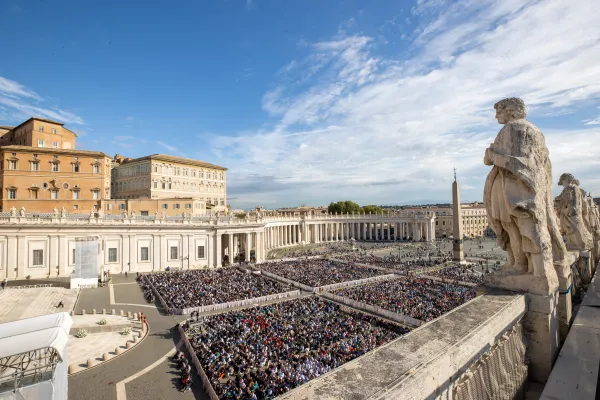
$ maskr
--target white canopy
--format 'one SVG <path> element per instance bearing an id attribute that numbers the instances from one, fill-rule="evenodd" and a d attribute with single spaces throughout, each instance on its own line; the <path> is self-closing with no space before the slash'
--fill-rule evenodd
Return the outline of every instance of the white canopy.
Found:
<path id="1" fill-rule="evenodd" d="M 0 357 L 16 355 L 30 351 L 46 348 L 55 348 L 63 361 L 69 336 L 70 328 L 73 322 L 68 313 L 62 312 L 0 324 Z"/>

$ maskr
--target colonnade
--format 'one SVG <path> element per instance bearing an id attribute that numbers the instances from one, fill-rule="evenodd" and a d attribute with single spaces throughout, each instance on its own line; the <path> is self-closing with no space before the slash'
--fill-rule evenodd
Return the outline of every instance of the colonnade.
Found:
<path id="1" fill-rule="evenodd" d="M 425 220 L 401 221 L 371 221 L 367 222 L 345 221 L 303 221 L 296 223 L 281 223 L 265 225 L 265 240 L 266 250 L 303 244 L 343 241 L 352 238 L 358 240 L 391 241 L 407 240 L 414 241 L 430 241 L 434 239 L 435 229 L 433 219 Z"/>

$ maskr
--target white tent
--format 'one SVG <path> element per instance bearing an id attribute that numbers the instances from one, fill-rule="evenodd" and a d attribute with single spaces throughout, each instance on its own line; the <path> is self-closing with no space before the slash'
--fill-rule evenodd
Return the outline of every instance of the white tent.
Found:
<path id="1" fill-rule="evenodd" d="M 0 324 L 0 357 L 3 361 L 3 365 L 10 365 L 0 376 L 0 400 L 25 399 L 67 399 L 67 371 L 68 367 L 67 344 L 72 320 L 68 313 L 64 312 L 31 318 Z M 16 393 L 14 389 L 15 376 L 17 376 Z M 22 360 L 33 361 L 25 363 Z"/>

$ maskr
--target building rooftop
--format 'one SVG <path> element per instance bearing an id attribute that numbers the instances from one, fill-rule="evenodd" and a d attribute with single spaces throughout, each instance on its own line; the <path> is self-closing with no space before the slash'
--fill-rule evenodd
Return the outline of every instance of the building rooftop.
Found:
<path id="1" fill-rule="evenodd" d="M 33 153 L 48 153 L 53 154 L 76 155 L 84 155 L 100 157 L 111 157 L 106 154 L 102 152 L 98 151 L 83 150 L 69 149 L 49 148 L 45 147 L 36 147 L 16 145 L 11 145 L 7 146 L 0 146 L 0 152 L 8 152 L 15 151 Z"/>
<path id="2" fill-rule="evenodd" d="M 18 125 L 12 128 L 13 129 L 19 128 L 21 126 L 29 122 L 29 121 L 36 120 L 50 123 L 57 124 L 61 126 L 63 126 L 65 125 L 61 122 L 52 120 L 46 118 L 36 117 L 32 117 L 30 118 Z"/>
<path id="3" fill-rule="evenodd" d="M 133 159 L 126 159 L 119 165 L 123 165 L 131 163 L 148 160 L 156 160 L 174 163 L 186 164 L 200 167 L 211 168 L 226 171 L 227 168 L 213 164 L 198 160 L 161 154 L 153 154 L 151 155 Z"/>

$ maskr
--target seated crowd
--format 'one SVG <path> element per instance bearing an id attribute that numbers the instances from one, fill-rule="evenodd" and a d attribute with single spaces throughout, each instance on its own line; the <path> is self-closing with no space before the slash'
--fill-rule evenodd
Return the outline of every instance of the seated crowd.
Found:
<path id="1" fill-rule="evenodd" d="M 367 284 L 335 291 L 336 295 L 345 297 L 418 319 L 422 321 L 429 321 L 438 317 L 466 302 L 476 297 L 476 293 L 471 288 L 448 282 L 437 282 L 430 279 L 418 278 L 407 278 Z"/>
<path id="2" fill-rule="evenodd" d="M 458 281 L 474 283 L 481 284 L 483 283 L 483 274 L 479 274 L 474 271 L 474 265 L 463 265 L 458 264 L 451 266 L 431 273 L 427 273 L 427 275 L 443 278 L 450 281 Z"/>
<path id="3" fill-rule="evenodd" d="M 314 297 L 311 297 L 200 318 L 200 324 L 193 326 L 183 326 L 191 344 L 219 399 L 272 399 L 361 355 L 406 333 L 409 329 L 354 311 L 342 311 L 339 305 Z"/>
<path id="4" fill-rule="evenodd" d="M 243 272 L 234 267 L 214 270 L 195 270 L 175 272 L 165 272 L 144 275 L 151 282 L 170 308 L 185 308 L 203 306 L 259 297 L 294 290 L 291 286 L 267 279 L 257 275 Z"/>
<path id="5" fill-rule="evenodd" d="M 312 287 L 317 287 L 337 283 L 362 279 L 386 274 L 385 271 L 324 259 L 311 259 L 307 260 L 286 261 L 264 264 L 260 264 L 260 269 L 274 274 L 303 284 Z"/>
<path id="6" fill-rule="evenodd" d="M 335 256 L 334 258 L 354 263 L 367 264 L 400 271 L 409 271 L 415 269 L 430 267 L 441 264 L 448 260 L 447 258 L 425 259 L 409 259 L 396 255 L 392 255 L 380 257 L 372 254 L 362 253 L 353 253 L 355 254 Z"/>

